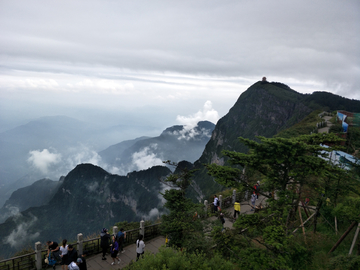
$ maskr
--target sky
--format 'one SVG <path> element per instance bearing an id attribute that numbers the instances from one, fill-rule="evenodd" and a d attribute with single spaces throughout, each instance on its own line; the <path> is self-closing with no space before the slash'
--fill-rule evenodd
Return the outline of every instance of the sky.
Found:
<path id="1" fill-rule="evenodd" d="M 172 125 L 192 123 L 196 120 L 208 120 L 214 123 L 228 112 L 243 91 L 265 76 L 271 81 L 283 82 L 300 93 L 311 93 L 315 91 L 326 91 L 352 99 L 360 99 L 360 0 L 339 1 L 335 0 L 321 0 L 317 1 L 301 0 L 217 1 L 211 0 L 201 1 L 116 1 L 108 0 L 50 1 L 0 0 L 0 132 L 43 116 L 64 115 L 88 122 L 96 122 L 106 125 L 125 125 L 158 127 L 159 131 Z M 149 137 L 159 134 L 141 134 Z"/>

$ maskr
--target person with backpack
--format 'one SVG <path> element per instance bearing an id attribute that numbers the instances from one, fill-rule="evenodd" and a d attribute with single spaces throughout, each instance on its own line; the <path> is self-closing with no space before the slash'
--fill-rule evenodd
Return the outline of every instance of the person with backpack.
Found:
<path id="1" fill-rule="evenodd" d="M 260 185 L 260 181 L 257 181 L 256 187 L 256 191 L 257 199 L 259 199 Z"/>
<path id="2" fill-rule="evenodd" d="M 107 229 L 105 228 L 103 228 L 100 235 L 101 240 L 100 245 L 102 249 L 102 260 L 106 260 L 106 258 L 105 256 L 108 249 L 110 245 L 110 236 Z"/>
<path id="3" fill-rule="evenodd" d="M 123 248 L 124 242 L 126 237 L 126 233 L 123 228 L 120 228 L 120 230 L 117 234 L 116 236 L 116 240 L 118 243 L 119 247 L 119 251 L 122 253 L 126 252 L 125 251 Z"/>
<path id="4" fill-rule="evenodd" d="M 60 248 L 57 242 L 49 241 L 47 241 L 48 249 L 48 257 L 51 251 L 52 256 L 56 259 L 55 260 L 59 261 L 61 260 L 60 255 Z"/>
<path id="5" fill-rule="evenodd" d="M 143 257 L 144 252 L 145 244 L 143 240 L 143 235 L 140 234 L 139 237 L 136 242 L 136 247 L 137 257 L 136 261 L 138 261 L 141 254 Z"/>

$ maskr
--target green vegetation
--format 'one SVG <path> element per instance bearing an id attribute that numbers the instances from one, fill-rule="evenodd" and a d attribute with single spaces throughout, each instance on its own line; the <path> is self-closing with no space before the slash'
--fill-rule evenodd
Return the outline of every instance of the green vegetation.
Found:
<path id="1" fill-rule="evenodd" d="M 235 187 L 241 185 L 251 189 L 254 180 L 251 176 L 255 172 L 260 172 L 262 176 L 262 194 L 267 197 L 267 208 L 254 215 L 242 215 L 233 225 L 240 231 L 247 231 L 243 236 L 250 244 L 244 249 L 241 238 L 236 242 L 231 244 L 231 249 L 237 250 L 237 254 L 259 255 L 257 261 L 245 260 L 238 261 L 239 266 L 254 269 L 261 269 L 261 265 L 266 269 L 333 269 L 333 265 L 341 269 L 357 269 L 339 267 L 342 256 L 332 258 L 331 254 L 327 254 L 338 238 L 333 231 L 329 230 L 330 226 L 319 223 L 334 219 L 336 215 L 340 230 L 345 230 L 353 221 L 360 222 L 360 185 L 358 176 L 334 166 L 319 156 L 326 156 L 322 153 L 332 150 L 318 146 L 321 143 L 337 144 L 342 140 L 333 134 L 315 134 L 287 139 L 277 137 L 269 139 L 260 136 L 261 143 L 242 138 L 239 139 L 252 150 L 247 154 L 230 151 L 223 151 L 230 159 L 230 164 L 244 166 L 248 172 L 245 176 L 241 170 L 233 167 L 212 164 L 207 166 L 211 175 L 215 176 L 217 181 L 223 185 Z M 302 236 L 291 232 L 301 224 L 297 216 L 299 202 L 305 200 L 301 193 L 307 189 L 313 190 L 312 202 L 316 202 L 315 214 L 312 225 L 313 232 L 308 232 Z M 358 258 L 350 260 L 349 265 L 358 266 Z M 333 253 L 339 256 L 344 255 L 344 250 L 340 249 Z M 271 196 L 272 191 L 276 191 L 276 197 Z M 301 210 L 302 215 L 306 214 Z M 330 243 L 327 239 L 331 239 Z"/>
<path id="2" fill-rule="evenodd" d="M 204 211 L 202 205 L 193 203 L 190 199 L 185 196 L 187 190 L 190 186 L 192 181 L 191 179 L 194 171 L 190 170 L 186 167 L 180 167 L 175 164 L 171 164 L 177 166 L 177 169 L 174 174 L 169 175 L 164 182 L 173 189 L 166 190 L 164 194 L 162 194 L 166 202 L 164 206 L 171 212 L 162 216 L 162 222 L 161 227 L 164 234 L 170 239 L 169 244 L 174 247 L 181 248 L 185 247 L 189 250 L 194 251 L 202 244 L 194 240 L 199 239 L 204 239 L 203 225 L 198 216 L 204 216 Z"/>
<path id="3" fill-rule="evenodd" d="M 185 250 L 166 248 L 159 248 L 159 253 L 153 255 L 149 253 L 145 253 L 144 258 L 135 263 L 131 264 L 123 269 L 130 270 L 138 270 L 149 269 L 158 270 L 162 269 L 173 270 L 183 269 L 194 270 L 227 270 L 238 269 L 234 264 L 228 261 L 217 254 L 212 257 L 207 256 L 207 254 L 201 253 L 195 253 L 189 252 Z"/>
<path id="4" fill-rule="evenodd" d="M 184 196 L 186 190 L 190 185 L 193 171 L 184 170 L 182 174 L 174 174 L 166 180 L 179 188 L 165 192 L 164 196 L 168 201 L 166 207 L 171 211 L 164 219 L 164 229 L 170 237 L 170 246 L 175 248 L 162 249 L 157 256 L 148 254 L 144 259 L 127 269 L 202 269 L 256 269 L 356 269 L 359 264 L 359 256 L 352 256 L 344 263 L 353 232 L 335 252 L 327 254 L 341 234 L 335 235 L 331 224 L 326 220 L 333 220 L 337 216 L 339 232 L 345 231 L 351 221 L 360 222 L 360 186 L 357 176 L 332 165 L 326 159 L 322 158 L 329 149 L 319 146 L 320 143 L 338 143 L 342 140 L 333 134 L 315 134 L 289 139 L 259 137 L 260 142 L 239 138 L 252 150 L 247 154 L 231 151 L 223 151 L 232 165 L 239 165 L 246 168 L 245 175 L 240 168 L 212 164 L 207 166 L 210 174 L 222 185 L 233 188 L 251 188 L 257 178 L 262 180 L 262 195 L 268 197 L 266 208 L 252 215 L 241 215 L 234 224 L 235 229 L 222 231 L 217 221 L 211 225 L 210 233 L 206 233 L 206 221 L 191 215 L 197 206 Z M 301 228 L 296 234 L 292 231 L 301 225 L 298 214 L 305 216 L 306 212 L 298 207 L 300 201 L 304 199 L 303 194 L 312 194 L 311 201 L 317 206 L 307 210 L 311 213 L 318 212 L 314 215 L 313 222 L 305 226 L 306 234 L 301 234 Z M 270 196 L 276 190 L 276 196 Z"/>
<path id="5" fill-rule="evenodd" d="M 360 151 L 360 127 L 350 127 L 348 130 L 347 136 L 346 147 L 348 153 L 355 153 L 356 150 Z"/>
<path id="6" fill-rule="evenodd" d="M 279 137 L 288 138 L 295 137 L 301 135 L 308 135 L 312 132 L 316 131 L 316 124 L 323 121 L 323 120 L 319 115 L 321 112 L 321 110 L 316 110 L 311 113 L 298 123 L 294 125 L 289 128 L 279 132 L 275 137 Z"/>

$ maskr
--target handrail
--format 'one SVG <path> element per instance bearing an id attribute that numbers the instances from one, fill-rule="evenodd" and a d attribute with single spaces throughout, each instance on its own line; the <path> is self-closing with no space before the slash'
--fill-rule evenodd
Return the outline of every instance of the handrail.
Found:
<path id="1" fill-rule="evenodd" d="M 36 252 L 33 252 L 19 256 L 6 259 L 0 261 L 0 270 L 5 269 L 35 269 L 34 264 L 35 266 L 35 256 Z M 91 242 L 98 241 L 98 243 L 96 244 L 92 244 L 96 246 L 93 250 L 98 250 L 100 253 L 99 242 L 101 238 L 102 237 L 95 237 L 97 238 L 93 238 L 82 241 L 83 244 L 90 243 L 91 246 Z M 130 237 L 135 232 L 140 230 L 140 228 L 141 227 L 130 230 L 126 231 L 126 232 L 129 236 Z M 156 224 L 149 225 L 144 227 L 145 231 L 149 231 L 147 229 L 153 228 L 160 225 L 162 223 L 158 223 Z M 41 254 L 45 253 L 49 250 L 47 249 L 42 249 Z M 124 242 L 125 245 L 130 244 L 129 240 Z M 24 267 L 21 267 L 21 263 L 24 263 Z M 79 242 L 75 242 L 74 245 L 79 244 Z M 42 257 L 44 256 L 43 254 Z M 26 262 L 26 267 L 25 265 Z"/>
<path id="2" fill-rule="evenodd" d="M 1 260 L 0 263 L 10 260 L 21 259 L 21 258 L 29 256 L 34 255 L 37 253 L 33 252 L 31 253 L 30 253 L 23 255 L 15 257 L 9 258 L 10 259 Z"/>

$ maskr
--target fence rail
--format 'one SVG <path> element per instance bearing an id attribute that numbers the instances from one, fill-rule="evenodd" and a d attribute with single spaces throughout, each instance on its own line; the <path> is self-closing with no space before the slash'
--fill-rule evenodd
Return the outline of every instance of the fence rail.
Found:
<path id="1" fill-rule="evenodd" d="M 20 256 L 7 259 L 0 261 L 0 270 L 23 270 L 27 269 L 29 270 L 36 269 L 36 256 L 37 252 L 33 252 L 28 254 Z M 86 250 L 89 255 L 96 254 L 100 253 L 102 250 L 100 246 L 100 237 L 91 239 L 85 240 L 81 242 L 82 246 L 82 250 Z M 221 199 L 221 204 L 224 209 L 231 206 L 234 200 L 234 195 L 236 200 L 242 201 L 247 200 L 247 195 L 245 191 L 240 193 L 236 193 L 232 196 Z M 155 237 L 161 234 L 160 227 L 161 223 L 160 223 L 148 226 L 145 226 L 143 233 L 145 239 L 150 239 Z M 126 237 L 124 240 L 124 246 L 126 246 L 135 243 L 141 231 L 141 227 L 132 230 L 126 231 Z M 38 250 L 39 254 L 40 253 L 38 258 L 41 258 L 41 264 L 43 269 L 45 269 L 46 265 L 44 261 L 47 255 L 47 249 Z M 212 210 L 213 206 L 213 202 L 207 205 L 207 211 Z M 78 244 L 79 246 L 79 241 L 74 244 Z"/>
<path id="2" fill-rule="evenodd" d="M 0 270 L 11 270 L 30 269 L 35 269 L 35 257 L 32 255 L 35 255 L 35 252 L 24 255 L 20 256 L 19 256 L 4 260 L 0 261 Z"/>
<path id="3" fill-rule="evenodd" d="M 242 192 L 236 192 L 235 195 L 235 200 L 234 198 L 234 194 L 231 196 L 224 198 L 219 198 L 221 205 L 222 208 L 227 208 L 231 206 L 232 206 L 233 202 L 237 200 L 241 202 L 243 201 L 247 201 L 249 198 L 249 193 L 251 196 L 251 192 L 249 191 L 246 191 Z M 207 204 L 207 211 L 212 211 L 214 204 L 212 201 L 211 203 Z M 235 190 L 234 191 L 235 193 Z"/>
<path id="4" fill-rule="evenodd" d="M 32 270 L 36 269 L 36 252 L 32 252 L 21 256 L 14 257 L 0 261 L 0 270 Z M 97 254 L 101 252 L 102 250 L 100 246 L 100 237 L 94 238 L 82 241 L 82 250 L 86 251 L 90 255 Z M 150 239 L 155 237 L 161 235 L 160 227 L 161 223 L 157 223 L 149 226 L 144 227 L 144 239 Z M 126 237 L 124 240 L 124 246 L 126 246 L 135 243 L 140 233 L 141 228 L 137 228 L 132 230 L 126 231 Z M 40 251 L 41 255 L 41 261 L 42 269 L 46 269 L 45 259 L 47 255 L 47 249 L 43 249 Z M 79 244 L 77 241 L 74 245 Z"/>

